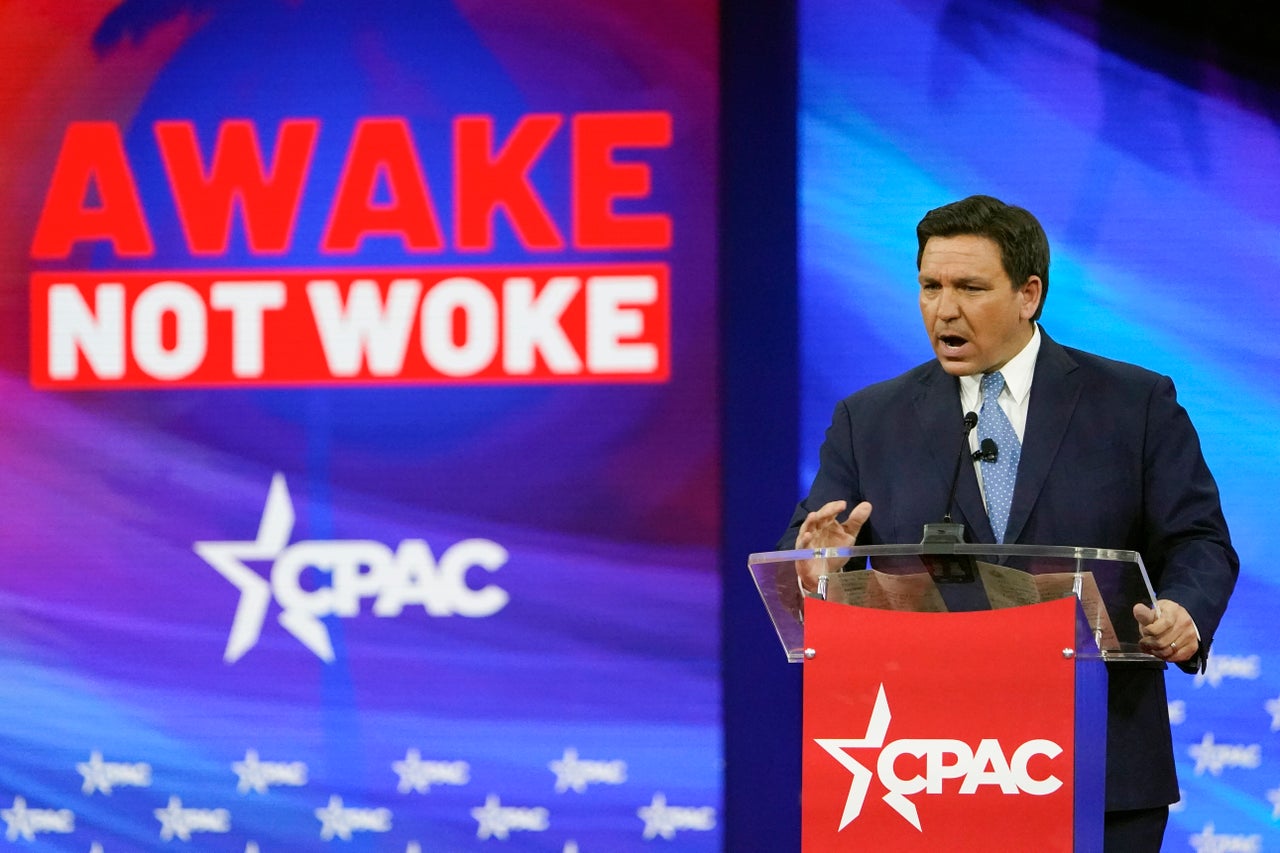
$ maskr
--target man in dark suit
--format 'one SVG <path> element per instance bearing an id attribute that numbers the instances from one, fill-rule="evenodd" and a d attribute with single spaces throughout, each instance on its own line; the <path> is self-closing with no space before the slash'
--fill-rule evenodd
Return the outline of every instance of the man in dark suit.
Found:
<path id="1" fill-rule="evenodd" d="M 984 422 L 994 424 L 1010 471 L 983 460 L 963 468 L 952 513 L 972 541 L 1110 548 L 1141 552 L 1157 593 L 1157 608 L 1135 607 L 1145 650 L 1192 673 L 1202 667 L 1239 570 L 1213 478 L 1202 457 L 1198 437 L 1167 376 L 1061 346 L 1038 326 L 1048 287 L 1049 245 L 1043 230 L 1031 213 L 987 196 L 974 196 L 928 212 L 917 228 L 920 309 L 936 358 L 893 379 L 866 388 L 839 402 L 821 448 L 819 471 L 779 545 L 780 549 L 918 542 L 924 525 L 943 516 L 966 412 L 979 412 L 979 428 L 970 435 L 976 450 Z M 1105 850 L 1116 853 L 1159 850 L 1171 803 L 1179 800 L 1164 686 L 1165 662 L 1109 664 Z M 817 570 L 801 566 L 801 584 L 814 589 Z"/>

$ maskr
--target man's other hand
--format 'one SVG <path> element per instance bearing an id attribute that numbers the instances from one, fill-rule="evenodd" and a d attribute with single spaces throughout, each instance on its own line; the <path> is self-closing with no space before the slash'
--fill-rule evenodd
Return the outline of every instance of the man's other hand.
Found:
<path id="1" fill-rule="evenodd" d="M 795 546 L 799 550 L 853 546 L 859 532 L 871 513 L 873 505 L 864 501 L 855 506 L 843 523 L 837 517 L 848 507 L 845 500 L 830 502 L 807 515 L 800 528 Z M 796 568 L 802 588 L 810 592 L 816 591 L 818 579 L 821 575 L 840 570 L 845 561 L 823 558 L 796 561 Z"/>
<path id="2" fill-rule="evenodd" d="M 1188 611 L 1179 603 L 1166 599 L 1159 599 L 1154 609 L 1140 603 L 1134 605 L 1133 612 L 1140 629 L 1140 647 L 1145 651 L 1171 663 L 1182 663 L 1194 657 L 1199 651 L 1198 632 Z"/>

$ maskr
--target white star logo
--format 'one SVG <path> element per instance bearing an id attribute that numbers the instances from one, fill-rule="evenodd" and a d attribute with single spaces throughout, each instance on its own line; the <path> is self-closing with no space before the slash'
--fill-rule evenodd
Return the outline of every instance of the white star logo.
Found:
<path id="1" fill-rule="evenodd" d="M 337 795 L 331 795 L 327 807 L 314 809 L 314 814 L 322 823 L 320 834 L 321 840 L 329 840 L 335 837 L 348 841 L 352 839 L 352 834 L 346 818 L 346 812 L 342 798 Z"/>
<path id="2" fill-rule="evenodd" d="M 249 748 L 243 761 L 233 762 L 232 767 L 233 771 L 238 777 L 237 792 L 243 794 L 252 790 L 258 793 L 267 793 L 269 788 L 257 751 Z"/>
<path id="3" fill-rule="evenodd" d="M 20 837 L 26 840 L 35 840 L 35 834 L 30 824 L 25 797 L 15 796 L 12 807 L 0 811 L 0 815 L 7 824 L 6 839 L 13 841 Z"/>
<path id="4" fill-rule="evenodd" d="M 75 814 L 67 809 L 28 808 L 25 797 L 15 795 L 12 807 L 0 810 L 0 817 L 8 824 L 5 836 L 9 841 L 15 841 L 20 837 L 28 841 L 35 841 L 38 834 L 47 832 L 69 834 L 75 831 Z"/>
<path id="5" fill-rule="evenodd" d="M 406 793 L 413 791 L 420 793 L 427 793 L 430 789 L 431 780 L 425 764 L 422 760 L 419 750 L 411 748 L 407 750 L 405 759 L 394 761 L 392 765 L 393 770 L 399 777 L 397 792 Z"/>
<path id="6" fill-rule="evenodd" d="M 1280 696 L 1274 699 L 1270 699 L 1265 702 L 1265 710 L 1271 715 L 1270 730 L 1273 732 L 1280 731 Z"/>
<path id="7" fill-rule="evenodd" d="M 104 761 L 102 753 L 96 750 L 91 753 L 89 761 L 76 763 L 77 771 L 83 776 L 82 793 L 89 794 L 99 791 L 109 796 L 117 785 L 148 787 L 151 783 L 151 768 L 149 764 L 143 763 L 125 764 Z"/>
<path id="8" fill-rule="evenodd" d="M 1266 799 L 1270 802 L 1273 807 L 1271 816 L 1272 820 L 1280 819 L 1280 788 L 1275 788 L 1266 790 Z"/>
<path id="9" fill-rule="evenodd" d="M 852 774 L 852 779 L 838 829 L 842 830 L 860 815 L 874 772 L 846 753 L 846 749 L 881 748 L 884 744 L 891 716 L 883 685 L 881 683 L 865 733 L 862 738 L 816 738 L 815 742 Z M 904 795 L 890 791 L 881 799 L 917 829 L 922 830 L 916 808 Z"/>
<path id="10" fill-rule="evenodd" d="M 580 794 L 587 790 L 587 781 L 579 770 L 579 755 L 575 748 L 569 747 L 564 750 L 562 758 L 554 760 L 549 764 L 549 768 L 556 775 L 555 790 L 558 794 L 572 790 Z"/>
<path id="11" fill-rule="evenodd" d="M 194 546 L 195 552 L 240 591 L 240 597 L 224 656 L 225 662 L 234 663 L 257 643 L 271 598 L 271 584 L 245 564 L 246 560 L 273 561 L 287 546 L 296 518 L 284 474 L 277 472 L 273 477 L 255 541 L 198 541 Z M 317 618 L 296 609 L 287 609 L 278 616 L 279 623 L 324 661 L 333 662 L 334 654 L 327 629 Z"/>
<path id="12" fill-rule="evenodd" d="M 597 783 L 620 785 L 627 780 L 627 767 L 624 761 L 618 760 L 603 761 L 580 758 L 578 751 L 573 747 L 566 747 L 561 758 L 552 761 L 547 765 L 556 777 L 555 788 L 556 793 L 565 793 L 571 790 L 578 793 L 584 793 L 590 784 Z"/>
<path id="13" fill-rule="evenodd" d="M 331 795 L 327 806 L 315 809 L 314 814 L 321 823 L 320 838 L 326 842 L 336 837 L 350 842 L 354 832 L 374 832 L 385 833 L 391 830 L 393 816 L 391 810 L 384 808 L 348 808 L 339 795 Z"/>
<path id="14" fill-rule="evenodd" d="M 183 841 L 190 841 L 193 833 L 226 833 L 230 831 L 231 823 L 230 811 L 223 809 L 185 808 L 177 795 L 171 795 L 165 808 L 153 810 L 153 814 L 161 824 L 160 838 L 166 842 L 176 837 Z"/>
<path id="15" fill-rule="evenodd" d="M 171 794 L 166 808 L 152 811 L 161 824 L 160 839 L 167 841 L 175 837 L 188 842 L 191 837 L 181 799 Z"/>
<path id="16" fill-rule="evenodd" d="M 424 794 L 429 792 L 432 784 L 465 785 L 470 781 L 470 766 L 464 761 L 424 761 L 418 749 L 411 748 L 407 750 L 405 759 L 392 762 L 392 768 L 399 778 L 396 790 L 401 793 L 415 792 Z"/>
<path id="17" fill-rule="evenodd" d="M 96 790 L 108 795 L 112 794 L 112 782 L 101 752 L 95 750 L 91 754 L 89 762 L 77 762 L 77 770 L 83 777 L 82 793 L 91 794 Z"/>
<path id="18" fill-rule="evenodd" d="M 232 762 L 232 770 L 238 776 L 237 792 L 243 795 L 251 791 L 266 794 L 272 785 L 286 785 L 300 787 L 307 784 L 308 768 L 303 762 L 288 762 L 262 761 L 255 749 L 248 749 L 243 761 Z"/>
<path id="19" fill-rule="evenodd" d="M 636 814 L 645 824 L 643 837 L 646 841 L 658 837 L 670 840 L 676 839 L 677 832 L 682 830 L 709 831 L 715 827 L 715 809 L 710 807 L 671 806 L 663 792 L 655 792 L 649 804 L 638 809 Z"/>
<path id="20" fill-rule="evenodd" d="M 670 841 L 676 837 L 676 828 L 669 812 L 667 800 L 664 793 L 656 792 L 648 805 L 640 807 L 637 811 L 637 816 L 645 823 L 643 838 L 648 840 L 659 836 Z"/>
<path id="21" fill-rule="evenodd" d="M 484 806 L 471 808 L 470 815 L 478 822 L 477 837 L 483 840 L 493 837 L 503 840 L 507 840 L 509 836 L 508 828 L 503 818 L 503 812 L 500 799 L 497 795 L 489 794 L 486 798 Z"/>

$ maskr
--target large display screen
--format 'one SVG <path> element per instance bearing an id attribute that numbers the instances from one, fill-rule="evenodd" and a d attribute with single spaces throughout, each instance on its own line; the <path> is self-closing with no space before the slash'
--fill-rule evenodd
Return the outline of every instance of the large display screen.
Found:
<path id="1" fill-rule="evenodd" d="M 0 386 L 0 510 L 0 807 L 6 844 L 53 850 L 462 850 L 500 846 L 532 850 L 719 850 L 721 834 L 715 236 L 717 17 L 716 3 L 263 0 L 249 3 L 27 2 L 0 11 L 0 201 Z"/>
<path id="2" fill-rule="evenodd" d="M 856 6 L 830 0 L 805 0 L 800 6 L 800 243 L 803 413 L 798 490 L 806 491 L 817 464 L 817 450 L 836 402 L 864 385 L 891 377 L 932 357 L 917 307 L 915 224 L 931 208 L 980 192 L 1029 209 L 1043 222 L 1053 248 L 1052 275 L 1042 326 L 1058 342 L 1168 374 L 1196 425 L 1241 559 L 1240 579 L 1203 676 L 1167 672 L 1181 801 L 1173 807 L 1165 850 L 1264 850 L 1280 841 L 1280 791 L 1274 765 L 1280 714 L 1280 644 L 1270 626 L 1280 599 L 1279 577 L 1270 568 L 1276 483 L 1280 481 L 1280 359 L 1271 343 L 1280 333 L 1280 304 L 1270 280 L 1279 272 L 1280 200 L 1275 91 L 1261 84 L 1234 43 L 1212 41 L 1224 28 L 1204 24 L 1173 37 L 1157 12 L 1150 20 L 1118 10 L 1122 4 L 952 3 L 929 0 L 871 0 Z M 1231 21 L 1237 36 L 1250 25 Z"/>

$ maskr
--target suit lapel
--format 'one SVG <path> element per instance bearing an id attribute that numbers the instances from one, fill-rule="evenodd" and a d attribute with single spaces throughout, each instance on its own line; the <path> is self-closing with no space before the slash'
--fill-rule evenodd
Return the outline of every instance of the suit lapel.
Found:
<path id="1" fill-rule="evenodd" d="M 1005 539 L 1005 543 L 1016 543 L 1042 490 L 1067 428 L 1081 391 L 1081 380 L 1076 374 L 1077 365 L 1065 350 L 1049 338 L 1041 329 L 1042 341 L 1035 369 L 1021 455 Z"/>
<path id="2" fill-rule="evenodd" d="M 933 465 L 943 484 L 939 497 L 938 515 L 928 521 L 941 520 L 947 509 L 944 505 L 959 455 L 963 413 L 960 409 L 958 380 L 946 373 L 935 361 L 922 377 L 914 403 L 924 439 L 931 450 Z M 971 541 L 991 543 L 995 541 L 978 486 L 972 463 L 967 461 L 961 464 L 954 506 L 951 510 L 952 520 L 966 525 Z"/>

